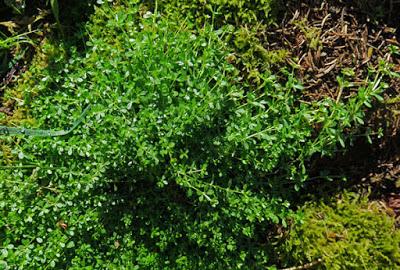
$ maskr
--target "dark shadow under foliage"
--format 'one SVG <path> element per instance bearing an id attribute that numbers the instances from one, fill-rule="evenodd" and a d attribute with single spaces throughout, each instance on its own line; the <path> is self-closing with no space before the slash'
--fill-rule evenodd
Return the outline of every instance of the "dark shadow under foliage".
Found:
<path id="1" fill-rule="evenodd" d="M 371 199 L 376 199 L 386 201 L 394 194 L 399 194 L 400 190 L 399 184 L 400 170 L 400 136 L 396 128 L 395 135 L 387 134 L 382 138 L 374 137 L 372 143 L 368 142 L 367 137 L 362 137 L 354 141 L 351 147 L 347 149 L 343 153 L 339 152 L 333 158 L 315 158 L 310 166 L 310 174 L 311 180 L 306 183 L 303 194 L 307 194 L 301 201 L 306 201 L 312 198 L 330 198 L 336 194 L 340 194 L 344 190 L 350 190 L 365 194 L 370 193 Z M 347 179 L 345 181 L 337 182 L 341 179 Z M 327 182 L 326 179 L 332 179 Z"/>

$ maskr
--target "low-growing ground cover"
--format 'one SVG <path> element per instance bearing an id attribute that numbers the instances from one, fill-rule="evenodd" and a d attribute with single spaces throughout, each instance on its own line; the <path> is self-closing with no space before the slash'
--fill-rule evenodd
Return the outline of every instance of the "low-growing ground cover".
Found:
<path id="1" fill-rule="evenodd" d="M 385 61 L 365 74 L 365 82 L 345 100 L 324 98 L 315 101 L 303 100 L 305 89 L 295 76 L 296 70 L 282 68 L 278 75 L 267 69 L 258 70 L 258 84 L 233 59 L 239 55 L 232 43 L 232 33 L 239 33 L 230 26 L 213 25 L 213 20 L 193 20 L 204 12 L 188 6 L 196 14 L 181 21 L 173 10 L 175 4 L 163 1 L 142 5 L 141 1 L 119 1 L 100 4 L 85 29 L 88 38 L 84 49 L 43 42 L 44 58 L 37 57 L 29 71 L 18 85 L 21 107 L 27 120 L 17 124 L 28 128 L 67 130 L 87 110 L 82 123 L 67 136 L 54 137 L 7 136 L 0 175 L 1 215 L 0 226 L 1 252 L 0 263 L 4 268 L 39 269 L 53 268 L 92 269 L 264 269 L 268 267 L 297 265 L 321 259 L 320 266 L 333 269 L 340 263 L 321 253 L 303 252 L 300 244 L 321 245 L 331 250 L 326 238 L 300 232 L 313 225 L 313 217 L 323 210 L 329 212 L 328 218 L 339 224 L 348 217 L 348 212 L 342 210 L 336 217 L 326 205 L 305 207 L 305 216 L 295 208 L 297 201 L 310 177 L 310 164 L 316 157 L 332 155 L 350 143 L 364 122 L 366 108 L 381 96 L 387 85 L 384 81 L 390 70 Z M 377 220 L 349 234 L 350 243 L 338 240 L 341 250 L 357 250 L 355 243 L 365 237 L 359 231 L 371 230 L 372 235 L 384 226 L 390 234 L 395 220 L 373 211 L 352 222 L 351 228 L 361 226 L 372 216 Z M 249 17 L 240 13 L 237 17 L 219 17 L 221 21 L 251 23 L 268 13 L 270 6 L 255 16 L 257 4 L 246 6 L 244 0 L 230 3 L 214 2 L 223 9 L 250 8 Z M 283 242 L 278 233 L 288 227 L 293 228 L 288 242 Z M 357 208 L 354 203 L 345 201 L 351 215 L 356 215 L 366 207 Z M 395 266 L 398 250 L 394 246 L 391 261 Z M 343 87 L 353 82 L 344 77 L 341 82 Z M 9 115 L 2 120 L 8 125 L 13 124 Z M 377 270 L 388 261 L 376 263 Z M 373 253 L 362 253 L 361 260 L 369 256 Z M 330 178 L 321 171 L 320 179 Z M 387 241 L 386 233 L 378 240 Z M 393 245 L 399 244 L 393 236 Z"/>
<path id="2" fill-rule="evenodd" d="M 292 260 L 292 264 L 305 264 L 309 262 L 315 262 L 315 269 L 400 269 L 400 233 L 396 228 L 395 220 L 392 216 L 388 215 L 386 206 L 376 201 L 368 202 L 368 197 L 346 192 L 338 198 L 331 199 L 327 202 L 315 202 L 304 205 L 304 215 L 303 224 L 294 226 L 283 246 L 283 260 L 287 263 Z"/>

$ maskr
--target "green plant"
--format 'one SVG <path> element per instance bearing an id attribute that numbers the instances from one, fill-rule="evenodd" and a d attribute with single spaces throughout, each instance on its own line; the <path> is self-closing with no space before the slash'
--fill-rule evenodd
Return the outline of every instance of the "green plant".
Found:
<path id="1" fill-rule="evenodd" d="M 231 1 L 221 0 L 213 0 L 209 1 L 199 0 L 194 1 L 180 0 L 167 1 L 161 0 L 156 1 L 146 1 L 147 5 L 142 5 L 143 13 L 148 9 L 156 12 L 160 12 L 171 20 L 185 20 L 193 24 L 192 28 L 201 27 L 205 24 L 210 24 L 217 28 L 223 27 L 229 33 L 225 38 L 236 55 L 232 63 L 239 67 L 244 78 L 258 85 L 262 85 L 262 73 L 274 65 L 279 66 L 286 58 L 288 54 L 285 50 L 267 51 L 263 46 L 263 38 L 261 37 L 267 30 L 268 26 L 274 23 L 277 15 L 281 11 L 282 1 L 278 0 L 235 0 Z"/>
<path id="2" fill-rule="evenodd" d="M 316 269 L 398 269 L 400 265 L 400 233 L 395 227 L 395 218 L 387 214 L 378 202 L 368 202 L 368 198 L 351 193 L 344 193 L 340 198 L 331 200 L 327 203 L 322 202 L 306 204 L 303 208 L 304 216 L 302 223 L 293 225 L 289 235 L 289 239 L 284 244 L 284 253 L 287 257 L 282 260 L 288 264 L 300 265 L 323 259 Z"/>
<path id="3" fill-rule="evenodd" d="M 12 63 L 10 63 L 9 54 L 11 49 L 14 49 L 16 53 L 15 59 L 21 58 L 21 56 L 19 56 L 17 52 L 21 55 L 23 55 L 24 51 L 23 50 L 23 45 L 29 44 L 30 45 L 34 45 L 34 42 L 30 39 L 28 35 L 34 32 L 29 32 L 20 34 L 16 34 L 9 37 L 0 31 L 0 74 L 2 74 L 7 71 L 10 67 L 8 66 Z"/>
<path id="4" fill-rule="evenodd" d="M 271 0 L 234 0 L 230 1 L 222 0 L 213 0 L 209 1 L 199 0 L 192 1 L 188 0 L 175 0 L 171 1 L 159 0 L 149 1 L 154 7 L 157 3 L 159 10 L 167 14 L 180 14 L 201 24 L 205 22 L 211 22 L 215 23 L 215 26 L 221 26 L 228 23 L 237 26 L 249 23 L 267 23 L 271 22 L 273 17 L 279 6 L 279 1 Z"/>
<path id="5" fill-rule="evenodd" d="M 320 38 L 321 34 L 321 29 L 307 25 L 307 19 L 305 18 L 299 21 L 294 21 L 293 24 L 297 26 L 306 38 L 309 48 L 313 50 L 316 50 L 322 46 Z"/>
<path id="6" fill-rule="evenodd" d="M 371 102 L 382 91 L 379 75 L 345 103 L 326 100 L 309 104 L 300 101 L 302 87 L 289 71 L 285 73 L 286 81 L 282 85 L 272 73 L 262 72 L 263 83 L 257 88 L 242 82 L 238 70 L 225 60 L 232 53 L 223 41 L 226 33 L 223 28 L 216 31 L 208 25 L 195 31 L 184 24 L 151 15 L 139 18 L 141 10 L 137 1 L 123 1 L 118 5 L 105 4 L 97 8 L 87 29 L 88 34 L 87 51 L 81 55 L 75 48 L 63 54 L 45 69 L 37 67 L 25 99 L 29 114 L 37 122 L 23 127 L 64 129 L 82 114 L 82 109 L 91 104 L 85 121 L 66 136 L 45 138 L 29 137 L 6 138 L 14 143 L 11 153 L 15 162 L 5 165 L 0 173 L 0 214 L 0 232 L 1 260 L 11 268 L 25 268 L 117 269 L 122 266 L 128 269 L 218 269 L 222 268 L 265 269 L 273 256 L 267 236 L 275 225 L 287 226 L 287 221 L 298 217 L 290 208 L 291 199 L 308 178 L 307 163 L 315 154 L 333 154 L 338 144 L 348 142 L 343 131 L 360 125 L 366 101 Z M 54 65 L 62 65 L 62 69 L 53 69 Z"/>
<path id="7" fill-rule="evenodd" d="M 275 50 L 266 50 L 263 46 L 258 34 L 267 31 L 265 25 L 258 24 L 250 27 L 246 26 L 241 26 L 237 28 L 231 27 L 227 27 L 227 31 L 229 31 L 229 35 L 227 39 L 232 48 L 238 56 L 231 60 L 231 62 L 241 69 L 243 73 L 247 75 L 246 79 L 257 85 L 262 85 L 263 82 L 261 73 L 270 71 L 272 67 L 277 67 L 281 69 L 282 65 L 289 56 L 289 52 L 283 49 Z"/>

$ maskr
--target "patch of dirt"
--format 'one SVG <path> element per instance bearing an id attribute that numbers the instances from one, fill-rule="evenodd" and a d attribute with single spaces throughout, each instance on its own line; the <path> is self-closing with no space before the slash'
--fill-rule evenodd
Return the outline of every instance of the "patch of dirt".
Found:
<path id="1" fill-rule="evenodd" d="M 377 68 L 381 59 L 394 65 L 394 69 L 400 71 L 400 57 L 395 58 L 390 55 L 389 45 L 400 46 L 399 38 L 394 27 L 390 27 L 383 23 L 375 23 L 369 16 L 353 6 L 339 1 L 300 1 L 286 1 L 286 13 L 280 25 L 264 34 L 264 48 L 268 50 L 275 50 L 286 49 L 290 54 L 287 63 L 298 68 L 298 75 L 306 88 L 305 97 L 311 100 L 320 99 L 324 97 L 330 97 L 334 99 L 345 99 L 355 92 L 359 86 L 364 85 L 368 75 L 368 70 Z M 355 87 L 346 88 L 343 92 L 339 91 L 338 76 L 345 76 L 354 83 Z M 392 81 L 392 87 L 400 92 L 400 80 Z"/>

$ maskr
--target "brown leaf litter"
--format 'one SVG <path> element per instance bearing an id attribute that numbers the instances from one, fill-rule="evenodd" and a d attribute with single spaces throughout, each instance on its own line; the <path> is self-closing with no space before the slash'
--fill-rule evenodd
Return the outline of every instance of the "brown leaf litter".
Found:
<path id="1" fill-rule="evenodd" d="M 393 64 L 395 70 L 400 70 L 400 58 L 391 56 L 388 45 L 400 46 L 399 42 L 396 38 L 396 29 L 383 24 L 374 23 L 370 18 L 354 7 L 338 1 L 332 2 L 322 1 L 287 1 L 286 14 L 280 25 L 264 34 L 264 48 L 268 50 L 286 49 L 291 55 L 287 59 L 287 64 L 297 67 L 298 73 L 306 90 L 304 94 L 310 100 L 320 99 L 324 97 L 330 97 L 336 100 L 339 94 L 339 88 L 337 76 L 347 76 L 355 86 L 342 93 L 342 98 L 346 99 L 356 91 L 359 86 L 364 85 L 368 77 L 368 69 L 377 69 L 381 59 Z M 393 80 L 390 86 L 400 92 L 400 80 Z"/>

